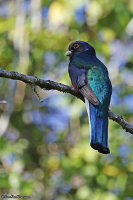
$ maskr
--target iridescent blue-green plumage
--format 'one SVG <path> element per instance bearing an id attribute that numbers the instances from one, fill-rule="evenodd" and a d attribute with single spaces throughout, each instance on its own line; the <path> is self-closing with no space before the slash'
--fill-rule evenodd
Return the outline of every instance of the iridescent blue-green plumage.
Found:
<path id="1" fill-rule="evenodd" d="M 104 108 L 109 106 L 112 92 L 112 88 L 110 80 L 108 76 L 108 72 L 106 66 L 94 55 L 89 55 L 89 51 L 85 51 L 73 57 L 70 64 L 76 66 L 79 70 L 83 69 L 87 70 L 87 77 L 90 85 L 92 89 L 98 98 L 98 99 L 100 102 L 100 103 L 104 104 Z"/>
<path id="2" fill-rule="evenodd" d="M 100 152 L 106 154 L 110 152 L 109 150 L 108 141 L 108 110 L 110 102 L 112 92 L 112 88 L 107 69 L 103 63 L 96 57 L 94 48 L 92 47 L 88 44 L 84 42 L 80 41 L 76 41 L 69 46 L 69 50 L 73 51 L 70 57 L 69 70 L 69 74 L 72 81 L 72 83 L 82 94 L 85 98 L 85 100 L 88 112 L 90 122 L 91 130 L 91 136 L 90 143 L 92 147 Z M 75 49 L 73 49 L 73 44 L 79 44 L 79 48 Z"/>

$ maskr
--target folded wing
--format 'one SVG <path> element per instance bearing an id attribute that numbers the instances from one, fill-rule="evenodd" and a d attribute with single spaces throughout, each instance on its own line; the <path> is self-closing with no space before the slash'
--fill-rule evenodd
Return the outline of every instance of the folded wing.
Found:
<path id="1" fill-rule="evenodd" d="M 99 102 L 97 97 L 91 88 L 89 82 L 87 84 L 80 89 L 79 90 L 84 97 L 91 103 L 94 105 L 99 105 Z"/>
<path id="2" fill-rule="evenodd" d="M 91 88 L 90 84 L 89 83 L 89 79 L 88 81 L 87 75 L 88 74 L 84 73 L 83 74 L 78 76 L 76 85 L 77 85 L 78 88 L 77 88 L 81 93 L 88 101 L 94 105 L 98 105 L 99 103 L 97 96 L 95 94 Z"/>

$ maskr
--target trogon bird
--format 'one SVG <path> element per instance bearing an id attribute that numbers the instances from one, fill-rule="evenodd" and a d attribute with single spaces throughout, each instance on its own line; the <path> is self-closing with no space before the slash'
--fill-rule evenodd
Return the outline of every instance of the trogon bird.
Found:
<path id="1" fill-rule="evenodd" d="M 64 54 L 69 57 L 69 65 L 68 70 L 69 74 L 73 87 L 75 87 L 84 97 L 88 114 L 89 121 L 90 127 L 90 143 L 91 147 L 101 153 L 106 154 L 110 153 L 108 141 L 108 112 L 112 91 L 112 86 L 109 78 L 107 69 L 105 65 L 96 57 L 96 53 L 94 48 L 89 44 L 83 41 L 75 41 L 69 45 L 68 51 Z"/>

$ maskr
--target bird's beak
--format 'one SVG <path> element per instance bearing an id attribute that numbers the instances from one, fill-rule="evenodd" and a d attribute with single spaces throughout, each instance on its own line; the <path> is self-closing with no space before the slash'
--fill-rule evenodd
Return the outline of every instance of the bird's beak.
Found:
<path id="1" fill-rule="evenodd" d="M 69 56 L 72 52 L 73 51 L 67 51 L 65 54 L 65 56 Z"/>

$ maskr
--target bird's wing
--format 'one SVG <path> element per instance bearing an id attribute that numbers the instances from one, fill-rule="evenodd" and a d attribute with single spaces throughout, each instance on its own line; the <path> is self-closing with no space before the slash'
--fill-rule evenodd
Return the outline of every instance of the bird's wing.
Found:
<path id="1" fill-rule="evenodd" d="M 89 79 L 88 81 L 87 76 L 85 73 L 83 74 L 80 76 L 79 75 L 77 81 L 78 89 L 81 93 L 88 101 L 94 105 L 98 105 L 99 103 L 97 96 L 96 96 L 91 87 L 89 83 Z"/>
<path id="2" fill-rule="evenodd" d="M 81 93 L 88 101 L 94 105 L 99 105 L 99 102 L 97 97 L 93 91 L 92 90 L 89 83 L 88 84 L 84 86 L 80 89 L 79 90 Z"/>
<path id="3" fill-rule="evenodd" d="M 89 85 L 89 81 L 87 77 L 87 70 L 83 69 L 79 69 L 73 65 L 70 65 L 69 69 L 69 73 L 72 83 L 73 86 L 80 91 L 83 96 L 91 103 L 94 105 L 98 105 L 99 103 L 97 96 L 95 94 L 91 88 L 90 83 Z"/>
<path id="4" fill-rule="evenodd" d="M 99 103 L 98 99 L 91 87 L 89 83 L 89 81 L 87 77 L 88 70 L 81 68 L 83 69 L 76 67 L 77 63 L 72 64 L 70 61 L 69 66 L 69 73 L 72 83 L 73 86 L 80 91 L 83 96 L 91 103 L 94 105 L 98 105 Z"/>

